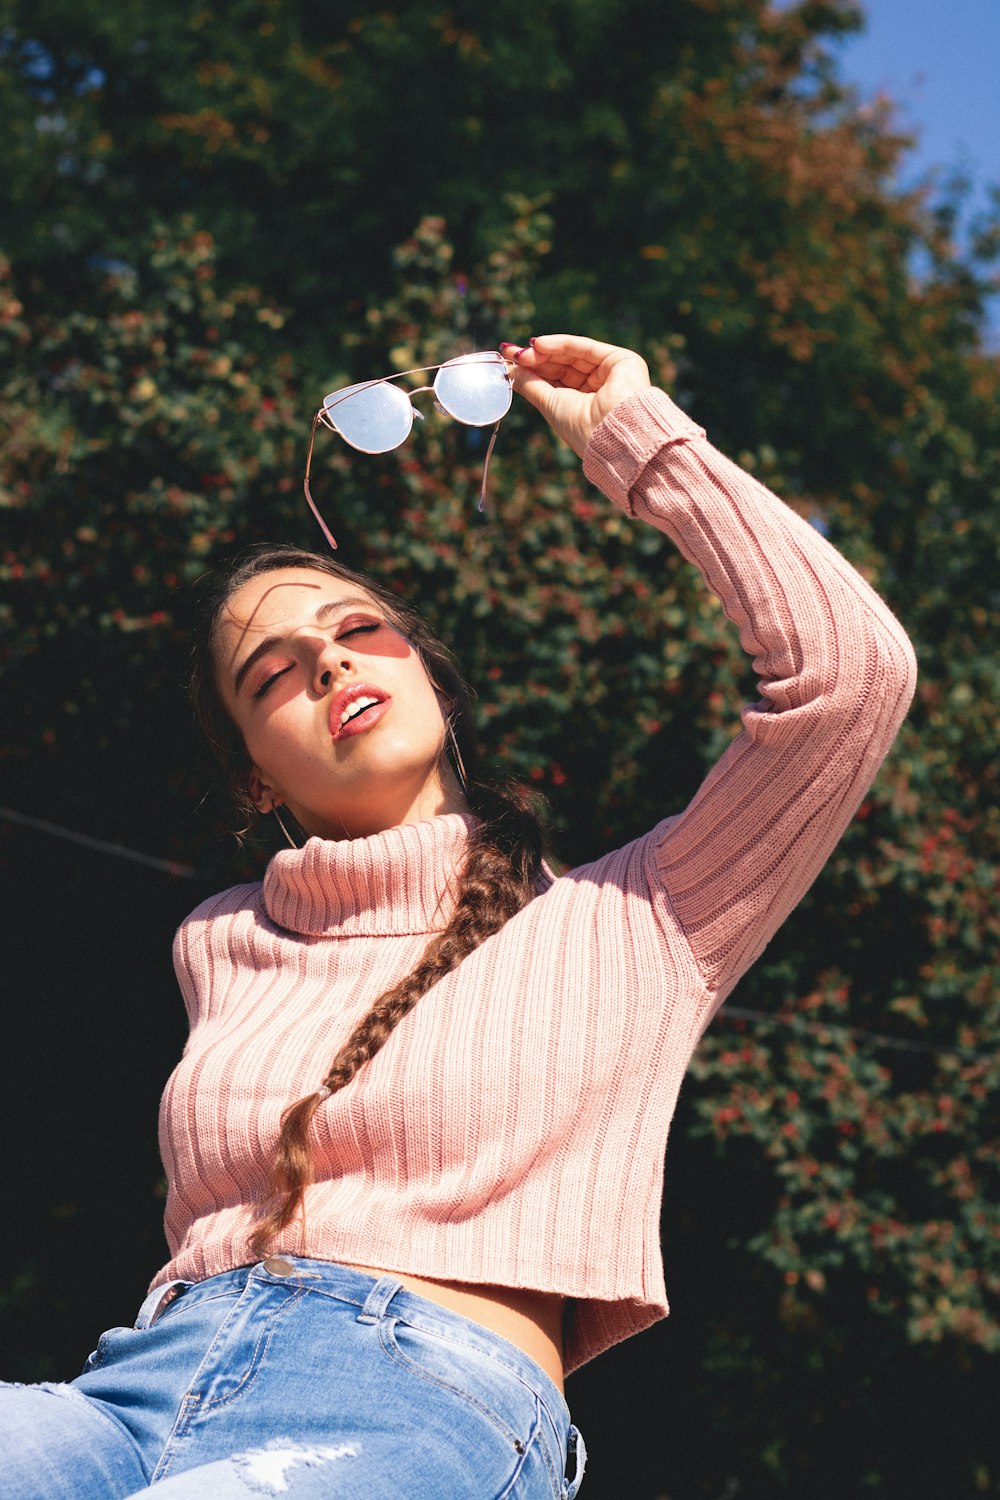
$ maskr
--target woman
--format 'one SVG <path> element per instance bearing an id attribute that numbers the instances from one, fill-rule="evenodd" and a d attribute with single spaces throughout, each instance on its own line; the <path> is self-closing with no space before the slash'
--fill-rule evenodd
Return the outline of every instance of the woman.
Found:
<path id="1" fill-rule="evenodd" d="M 0 1421 L 18 1436 L 5 1460 L 6 1497 L 128 1496 L 148 1489 L 169 1497 L 574 1496 L 584 1455 L 562 1396 L 562 1374 L 667 1313 L 658 1235 L 662 1153 L 678 1089 L 692 1051 L 713 1013 L 821 869 L 889 748 L 912 693 L 913 656 L 901 629 L 871 589 L 816 532 L 706 443 L 704 433 L 651 384 L 638 355 L 589 340 L 556 334 L 505 350 L 517 390 L 540 411 L 613 502 L 667 532 L 720 597 L 761 677 L 762 699 L 744 710 L 742 731 L 686 810 L 627 847 L 555 881 L 541 863 L 538 827 L 517 798 L 476 778 L 465 692 L 446 654 L 417 621 L 374 586 L 310 554 L 260 553 L 227 581 L 210 621 L 194 688 L 202 719 L 244 801 L 279 818 L 293 846 L 273 858 L 263 883 L 228 891 L 198 909 L 179 931 L 175 957 L 193 1031 L 164 1097 L 160 1135 L 170 1184 L 166 1229 L 172 1252 L 131 1330 L 112 1330 L 72 1385 L 4 1391 Z"/>

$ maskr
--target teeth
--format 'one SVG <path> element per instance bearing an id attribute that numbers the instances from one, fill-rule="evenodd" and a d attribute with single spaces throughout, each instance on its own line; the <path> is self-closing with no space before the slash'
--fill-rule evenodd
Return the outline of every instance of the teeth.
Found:
<path id="1" fill-rule="evenodd" d="M 369 696 L 363 696 L 351 702 L 340 717 L 340 727 L 344 727 L 348 722 L 369 706 L 377 704 L 380 700 Z"/>

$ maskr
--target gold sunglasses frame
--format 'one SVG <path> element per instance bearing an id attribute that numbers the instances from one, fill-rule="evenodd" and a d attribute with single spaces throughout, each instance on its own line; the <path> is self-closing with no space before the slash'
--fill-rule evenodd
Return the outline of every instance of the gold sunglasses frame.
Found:
<path id="1" fill-rule="evenodd" d="M 341 399 L 346 400 L 364 390 L 380 385 L 390 385 L 409 376 L 452 367 L 463 360 L 488 359 L 494 356 L 503 367 L 506 378 L 512 389 L 515 364 L 496 350 L 456 356 L 440 363 L 399 372 L 391 376 L 375 378 L 344 389 Z M 330 393 L 314 416 L 310 434 L 303 487 L 306 500 L 328 543 L 333 550 L 338 550 L 338 544 L 326 524 L 312 496 L 309 484 L 316 432 L 321 423 L 339 436 L 358 452 L 367 452 L 343 436 L 328 414 L 339 402 L 328 405 L 332 396 L 341 395 L 337 390 Z M 495 422 L 485 457 L 478 509 L 484 510 L 488 470 L 500 423 L 511 408 L 507 409 Z M 423 420 L 423 414 L 413 403 L 413 396 L 436 391 L 436 383 L 400 391 L 410 402 L 413 416 Z M 441 413 L 466 426 L 485 426 L 490 425 L 465 422 L 451 412 L 436 398 L 435 405 Z M 406 442 L 412 430 L 412 425 L 404 438 L 391 448 L 374 452 L 391 452 Z"/>

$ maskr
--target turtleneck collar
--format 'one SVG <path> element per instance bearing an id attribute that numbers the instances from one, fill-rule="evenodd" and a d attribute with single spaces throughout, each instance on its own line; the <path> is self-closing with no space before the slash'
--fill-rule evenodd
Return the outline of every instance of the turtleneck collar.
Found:
<path id="1" fill-rule="evenodd" d="M 445 814 L 423 821 L 401 825 L 366 838 L 338 841 L 310 838 L 303 848 L 278 852 L 266 870 L 263 889 L 265 906 L 271 920 L 283 928 L 304 935 L 338 937 L 420 934 L 443 930 L 453 911 L 457 878 L 476 819 L 467 814 Z"/>

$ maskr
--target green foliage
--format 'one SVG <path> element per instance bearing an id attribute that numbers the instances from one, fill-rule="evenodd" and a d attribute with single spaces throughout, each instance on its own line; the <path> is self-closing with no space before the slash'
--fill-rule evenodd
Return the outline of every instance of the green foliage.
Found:
<path id="1" fill-rule="evenodd" d="M 893 754 L 819 883 L 746 979 L 699 1049 L 678 1122 L 681 1204 L 668 1169 L 668 1218 L 697 1217 L 735 1294 L 705 1298 L 676 1452 L 654 1482 L 682 1500 L 718 1495 L 735 1475 L 745 1494 L 984 1494 L 1000 1473 L 974 1402 L 957 1401 L 945 1489 L 925 1490 L 914 1453 L 877 1442 L 895 1398 L 984 1380 L 999 1347 L 1000 1227 L 997 1222 L 997 630 L 998 361 L 980 347 L 986 265 L 952 251 L 947 203 L 935 209 L 888 186 L 902 144 L 880 112 L 860 110 L 836 79 L 822 43 L 857 21 L 847 0 L 770 9 L 758 0 L 681 0 L 669 13 L 645 0 L 342 9 L 250 0 L 225 8 L 0 0 L 0 132 L 5 152 L 0 280 L 0 657 L 5 689 L 4 802 L 198 866 L 222 883 L 233 873 L 217 805 L 198 815 L 207 772 L 195 759 L 181 692 L 193 608 L 189 583 L 232 547 L 263 538 L 321 544 L 300 489 L 310 417 L 327 389 L 563 323 L 633 342 L 721 445 L 819 524 L 888 596 L 914 636 L 923 670 L 916 703 Z M 486 436 L 436 416 L 428 402 L 408 444 L 368 460 L 319 432 L 312 487 L 346 557 L 421 602 L 477 684 L 485 748 L 549 799 L 555 848 L 572 865 L 681 807 L 731 734 L 752 681 L 722 612 L 663 538 L 605 505 L 530 410 L 516 407 L 500 429 L 483 516 L 476 509 Z M 828 1434 L 853 1427 L 843 1390 L 867 1348 L 879 1349 L 856 1457 Z M 94 824 L 94 785 L 114 787 Z"/>
<path id="2" fill-rule="evenodd" d="M 995 1353 L 1000 1346 L 995 1300 L 1000 1287 L 995 1251 L 1000 1219 L 996 1210 L 997 1153 L 985 1136 L 987 1100 L 995 1100 L 998 1081 L 996 1054 L 955 1049 L 908 1055 L 892 1069 L 877 1056 L 893 1056 L 892 1042 L 874 1048 L 847 1023 L 823 1019 L 847 1015 L 849 986 L 831 974 L 821 990 L 798 1000 L 795 1012 L 736 1045 L 731 1036 L 713 1036 L 697 1055 L 695 1077 L 726 1087 L 724 1097 L 697 1097 L 698 1133 L 710 1133 L 721 1145 L 733 1134 L 752 1139 L 774 1179 L 776 1210 L 767 1228 L 750 1240 L 750 1248 L 782 1275 L 784 1315 L 810 1317 L 829 1294 L 829 1283 L 854 1279 L 848 1296 L 866 1279 L 864 1293 L 873 1311 L 904 1323 L 911 1342 L 957 1338 Z M 912 1008 L 897 1004 L 898 1011 L 912 1016 Z"/>
<path id="3" fill-rule="evenodd" d="M 259 352 L 282 326 L 282 314 L 254 290 L 217 291 L 211 239 L 187 224 L 178 234 L 160 230 L 140 251 L 139 268 L 96 272 L 85 307 L 57 319 L 39 315 L 29 327 L 6 268 L 0 286 L 0 316 L 12 357 L 1 393 L 9 433 L 0 455 L 0 498 L 4 519 L 0 580 L 3 584 L 4 668 L 12 693 L 4 754 L 10 797 L 47 767 L 54 787 L 47 804 L 72 824 L 78 819 L 80 787 L 56 768 L 111 757 L 122 793 L 145 802 L 142 736 L 159 737 L 148 716 L 156 696 L 178 696 L 191 604 L 179 591 L 205 569 L 207 558 L 254 523 L 255 507 L 293 488 L 294 418 L 289 389 L 291 361 L 271 348 L 265 364 Z M 139 765 L 122 738 L 135 730 L 140 734 Z M 167 756 L 179 741 L 168 732 L 162 739 Z M 55 691 L 39 695 L 33 684 L 51 682 Z M 136 815 L 125 810 L 122 834 Z M 155 821 L 144 838 L 161 836 Z"/>

